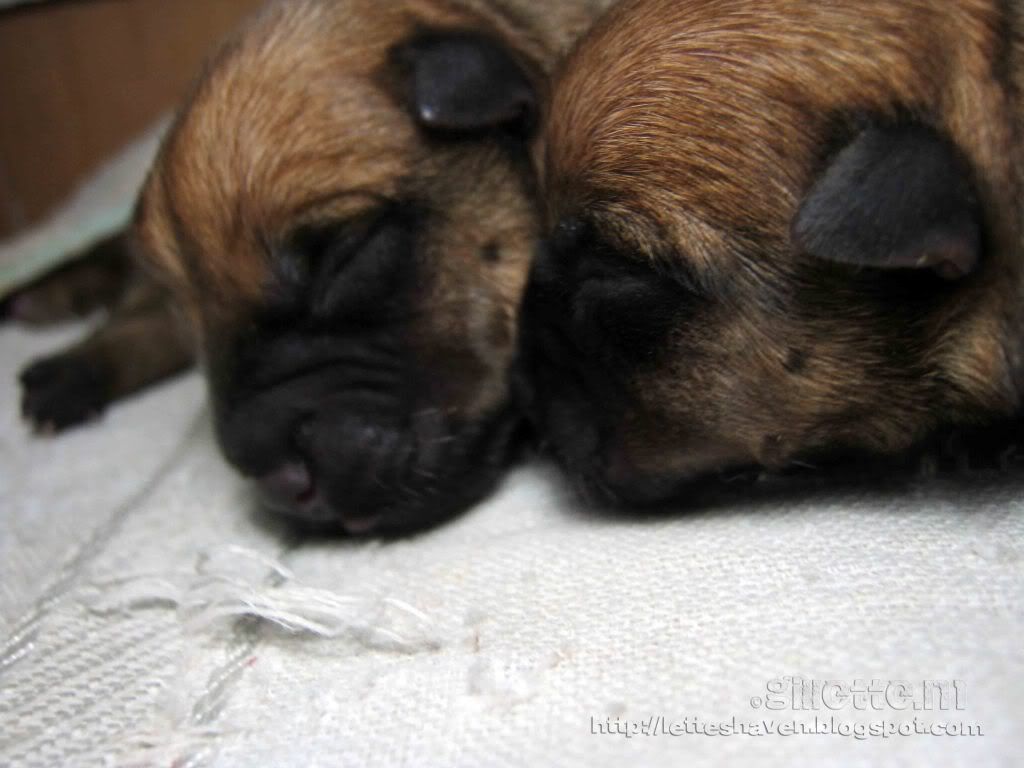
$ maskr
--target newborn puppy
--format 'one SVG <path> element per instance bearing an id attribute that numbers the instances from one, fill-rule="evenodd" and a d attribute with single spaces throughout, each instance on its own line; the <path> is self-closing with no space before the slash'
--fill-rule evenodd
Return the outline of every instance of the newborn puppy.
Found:
<path id="1" fill-rule="evenodd" d="M 338 526 L 352 533 L 407 531 L 450 516 L 491 489 L 505 463 L 519 416 L 511 402 L 508 374 L 516 342 L 516 314 L 538 231 L 535 178 L 529 155 L 549 70 L 607 2 L 564 0 L 540 8 L 528 0 L 292 0 L 271 4 L 216 55 L 173 126 L 143 191 L 132 234 L 133 247 L 154 281 L 186 315 L 193 343 L 183 348 L 168 315 L 170 303 L 149 306 L 148 337 L 135 345 L 180 364 L 194 348 L 208 375 L 217 434 L 228 460 L 256 481 L 268 505 L 304 521 Z M 29 371 L 27 402 L 33 397 L 34 377 Z M 133 367 L 123 355 L 115 365 Z"/>
<path id="2" fill-rule="evenodd" d="M 915 0 L 906 2 L 773 0 L 626 0 L 603 18 L 569 58 L 555 86 L 543 153 L 550 240 L 531 277 L 523 312 L 523 377 L 533 417 L 579 484 L 600 499 L 641 503 L 673 498 L 695 481 L 738 466 L 778 469 L 831 455 L 898 455 L 942 427 L 990 423 L 1019 411 L 1022 385 L 1021 98 L 1023 79 L 1020 5 L 996 0 Z"/>

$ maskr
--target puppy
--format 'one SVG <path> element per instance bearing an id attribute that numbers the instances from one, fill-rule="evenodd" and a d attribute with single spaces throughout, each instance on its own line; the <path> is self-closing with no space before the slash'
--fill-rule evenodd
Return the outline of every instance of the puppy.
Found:
<path id="1" fill-rule="evenodd" d="M 88 403 L 71 416 L 80 416 L 198 357 L 208 375 L 217 435 L 228 460 L 256 482 L 269 506 L 303 521 L 338 526 L 352 533 L 406 531 L 445 518 L 477 500 L 495 484 L 520 418 L 511 401 L 508 374 L 516 343 L 516 314 L 538 232 L 535 177 L 529 154 L 550 69 L 607 3 L 600 0 L 560 0 L 543 8 L 527 0 L 290 0 L 271 4 L 215 56 L 175 122 L 143 190 L 129 242 L 148 275 L 112 322 L 83 347 L 32 368 L 25 375 L 27 414 L 39 423 L 70 421 L 60 402 Z M 186 318 L 184 337 L 170 315 L 176 310 Z"/>
<path id="2" fill-rule="evenodd" d="M 533 417 L 581 485 L 596 498 L 641 503 L 676 497 L 700 478 L 737 467 L 778 469 L 831 456 L 900 454 L 943 427 L 996 422 L 1020 410 L 1022 377 L 1021 88 L 1024 83 L 1020 4 L 992 0 L 818 1 L 800 0 L 628 0 L 609 12 L 570 56 L 555 86 L 543 150 L 549 243 L 533 272 L 523 311 L 523 378 Z"/>

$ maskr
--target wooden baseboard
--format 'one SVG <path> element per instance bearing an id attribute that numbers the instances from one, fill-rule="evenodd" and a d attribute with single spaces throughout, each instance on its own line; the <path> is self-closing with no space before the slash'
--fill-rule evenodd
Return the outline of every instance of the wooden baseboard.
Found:
<path id="1" fill-rule="evenodd" d="M 140 132 L 181 98 L 210 49 L 230 31 L 244 15 L 262 4 L 263 0 L 82 0 L 29 6 L 0 12 L 0 100 L 4 114 L 0 122 L 0 235 L 9 234 L 44 215 L 109 154 Z"/>

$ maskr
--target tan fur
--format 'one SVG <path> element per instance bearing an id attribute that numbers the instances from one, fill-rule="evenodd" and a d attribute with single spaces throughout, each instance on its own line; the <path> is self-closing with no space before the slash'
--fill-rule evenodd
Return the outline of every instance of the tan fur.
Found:
<path id="1" fill-rule="evenodd" d="M 444 225 L 432 230 L 427 259 L 434 267 L 431 283 L 423 286 L 415 343 L 427 362 L 436 361 L 461 391 L 452 394 L 469 416 L 487 409 L 506 396 L 504 381 L 515 343 L 515 309 L 525 281 L 537 220 L 530 179 L 496 152 L 443 148 L 429 142 L 412 123 L 393 88 L 386 65 L 389 49 L 423 29 L 475 30 L 498 36 L 544 73 L 607 2 L 573 0 L 542 8 L 525 1 L 404 0 L 400 2 L 298 0 L 274 3 L 244 28 L 211 64 L 174 127 L 145 188 L 135 225 L 140 251 L 156 273 L 182 301 L 202 341 L 224 337 L 261 305 L 269 285 L 269 252 L 305 222 L 352 218 L 385 200 L 414 193 L 446 213 Z M 493 265 L 480 265 L 480 252 L 493 244 L 502 252 Z"/>
<path id="2" fill-rule="evenodd" d="M 631 257 L 662 271 L 684 260 L 714 302 L 704 314 L 674 331 L 659 367 L 637 372 L 631 384 L 632 404 L 617 430 L 618 449 L 607 460 L 610 471 L 688 474 L 750 461 L 778 467 L 804 452 L 835 445 L 887 452 L 901 451 L 940 424 L 973 422 L 1020 407 L 1022 270 L 1021 233 L 1021 21 L 1015 3 L 992 0 L 928 0 L 816 2 L 807 0 L 625 0 L 603 19 L 569 59 L 555 87 L 544 151 L 549 221 L 584 215 Z M 840 289 L 829 295 L 830 309 L 807 321 L 781 309 L 797 278 L 796 257 L 789 244 L 789 225 L 823 161 L 822 150 L 836 119 L 861 113 L 892 117 L 907 109 L 949 135 L 975 169 L 991 238 L 986 268 L 926 323 L 918 369 L 894 369 L 888 344 L 899 342 L 903 329 L 891 328 L 871 337 Z M 807 358 L 798 375 L 789 368 L 794 355 Z M 777 305 L 759 299 L 767 294 L 780 299 Z"/>

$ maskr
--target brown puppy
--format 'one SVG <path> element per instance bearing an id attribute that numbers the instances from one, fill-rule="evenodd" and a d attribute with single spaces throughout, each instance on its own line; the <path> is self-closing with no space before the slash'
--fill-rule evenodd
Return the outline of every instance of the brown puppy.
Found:
<path id="1" fill-rule="evenodd" d="M 208 373 L 218 436 L 229 461 L 258 482 L 270 506 L 305 520 L 336 524 L 352 532 L 408 530 L 450 515 L 491 488 L 505 461 L 517 418 L 506 381 L 516 342 L 516 313 L 537 234 L 535 181 L 528 150 L 551 67 L 606 3 L 599 0 L 564 0 L 541 7 L 527 0 L 291 0 L 271 4 L 215 57 L 170 132 L 143 192 L 133 232 L 134 246 L 150 273 L 187 317 L 195 345 L 182 345 L 165 303 L 153 302 L 135 322 L 134 344 L 155 353 L 140 368 L 121 344 L 103 357 L 82 349 L 26 373 L 28 415 L 44 423 L 58 406 L 46 390 L 73 359 L 104 387 L 103 396 L 122 393 L 185 363 L 193 347 Z M 109 338 L 121 323 L 100 332 Z"/>
<path id="2" fill-rule="evenodd" d="M 673 496 L 698 477 L 736 466 L 780 468 L 828 453 L 897 454 L 944 425 L 985 423 L 1017 412 L 1021 404 L 1022 332 L 1021 86 L 1024 82 L 1019 4 L 994 0 L 843 0 L 627 0 L 605 16 L 569 59 L 556 84 L 546 131 L 546 197 L 553 236 L 532 277 L 524 311 L 524 362 L 534 416 L 580 484 L 606 498 L 642 502 Z"/>

